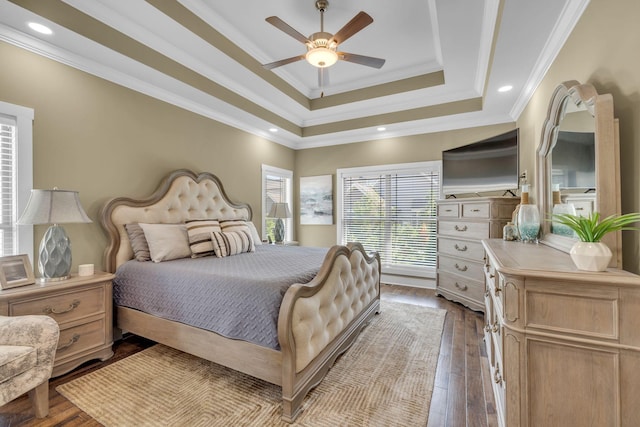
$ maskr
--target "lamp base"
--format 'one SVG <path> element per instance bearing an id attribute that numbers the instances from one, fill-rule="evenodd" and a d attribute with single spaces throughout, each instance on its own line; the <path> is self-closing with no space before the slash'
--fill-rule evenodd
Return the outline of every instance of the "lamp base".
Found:
<path id="1" fill-rule="evenodd" d="M 55 224 L 48 228 L 43 237 L 40 244 L 38 265 L 41 277 L 38 282 L 44 282 L 60 280 L 64 280 L 70 276 L 71 264 L 72 262 L 70 241 L 63 227 Z"/>
<path id="2" fill-rule="evenodd" d="M 274 230 L 274 234 L 275 242 L 279 243 L 283 242 L 284 238 L 284 223 L 282 219 L 278 218 L 276 222 Z"/>

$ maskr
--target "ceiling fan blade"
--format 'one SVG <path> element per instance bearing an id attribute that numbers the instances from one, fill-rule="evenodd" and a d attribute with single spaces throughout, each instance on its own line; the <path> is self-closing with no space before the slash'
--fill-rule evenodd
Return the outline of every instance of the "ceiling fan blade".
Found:
<path id="1" fill-rule="evenodd" d="M 299 41 L 304 44 L 309 42 L 308 38 L 296 30 L 288 24 L 276 16 L 272 16 L 265 19 L 265 20 L 277 28 Z"/>
<path id="2" fill-rule="evenodd" d="M 384 65 L 385 59 L 378 58 L 348 53 L 346 52 L 338 52 L 338 57 L 342 60 L 346 61 L 379 69 Z"/>
<path id="3" fill-rule="evenodd" d="M 305 59 L 305 55 L 299 55 L 297 56 L 288 58 L 262 65 L 264 68 L 269 70 L 274 68 L 292 63 L 300 60 Z"/>
<path id="4" fill-rule="evenodd" d="M 337 44 L 340 44 L 373 22 L 373 18 L 365 12 L 361 11 L 338 31 L 332 38 Z"/>

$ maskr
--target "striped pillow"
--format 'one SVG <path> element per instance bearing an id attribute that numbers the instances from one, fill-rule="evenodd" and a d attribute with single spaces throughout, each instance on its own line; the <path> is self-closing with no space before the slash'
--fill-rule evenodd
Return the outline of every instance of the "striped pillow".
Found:
<path id="1" fill-rule="evenodd" d="M 232 220 L 226 220 L 220 221 L 221 230 L 225 232 L 234 231 L 248 231 L 251 235 L 255 246 L 256 245 L 260 245 L 262 244 L 260 235 L 259 235 L 255 226 L 251 221 L 247 221 L 242 219 L 236 219 Z"/>
<path id="2" fill-rule="evenodd" d="M 244 231 L 239 231 L 219 232 L 215 231 L 211 233 L 211 239 L 215 255 L 219 258 L 238 254 L 246 252 L 255 252 L 255 247 L 250 232 Z"/>
<path id="3" fill-rule="evenodd" d="M 189 244 L 193 258 L 195 258 L 214 255 L 214 249 L 211 238 L 211 233 L 222 231 L 218 220 L 212 219 L 206 219 L 204 220 L 190 220 L 185 222 L 186 227 L 189 240 Z"/>

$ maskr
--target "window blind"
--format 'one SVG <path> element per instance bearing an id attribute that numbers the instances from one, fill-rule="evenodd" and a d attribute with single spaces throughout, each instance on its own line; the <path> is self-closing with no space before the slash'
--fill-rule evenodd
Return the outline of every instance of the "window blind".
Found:
<path id="1" fill-rule="evenodd" d="M 292 197 L 291 190 L 292 172 L 287 170 L 270 167 L 263 165 L 263 171 L 262 176 L 263 181 L 262 185 L 263 191 L 263 237 L 269 236 L 273 237 L 273 232 L 276 220 L 268 217 L 271 208 L 274 203 L 288 203 L 291 211 L 292 209 Z M 292 225 L 290 220 L 285 220 L 285 240 L 291 240 L 292 234 Z"/>
<path id="2" fill-rule="evenodd" d="M 352 241 L 361 242 L 367 250 L 377 250 L 381 257 L 383 271 L 410 274 L 412 270 L 434 271 L 436 266 L 437 241 L 436 236 L 436 201 L 441 195 L 439 162 L 431 162 L 422 168 L 409 167 L 405 168 L 399 167 L 394 170 L 377 170 L 370 168 L 363 172 L 355 171 L 342 174 L 341 220 L 340 225 L 343 244 Z"/>
<path id="3" fill-rule="evenodd" d="M 16 213 L 16 136 L 16 123 L 11 119 L 0 115 L 0 256 L 4 256 L 16 254 L 17 250 Z"/>

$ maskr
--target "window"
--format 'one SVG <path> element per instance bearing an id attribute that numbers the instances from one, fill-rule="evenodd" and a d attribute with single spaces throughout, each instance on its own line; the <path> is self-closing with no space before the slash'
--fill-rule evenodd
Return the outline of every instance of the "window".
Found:
<path id="1" fill-rule="evenodd" d="M 33 254 L 33 227 L 29 225 L 16 226 L 16 221 L 26 206 L 32 186 L 32 132 L 33 110 L 0 101 L 0 244 L 0 256 L 6 256 L 27 253 L 31 258 Z"/>
<path id="2" fill-rule="evenodd" d="M 274 167 L 262 164 L 262 171 L 262 238 L 267 240 L 267 236 L 274 238 L 275 219 L 268 217 L 270 211 L 273 203 L 288 203 L 289 209 L 293 214 L 292 182 L 293 172 L 288 170 Z M 285 228 L 285 241 L 289 240 L 293 240 L 293 220 L 290 218 L 284 220 Z"/>
<path id="3" fill-rule="evenodd" d="M 423 162 L 416 163 L 360 168 L 338 169 L 338 241 L 344 244 L 351 241 L 357 241 L 363 244 L 366 250 L 378 251 L 381 258 L 383 273 L 420 277 L 434 277 L 436 265 L 436 202 L 441 196 L 440 162 Z"/>

